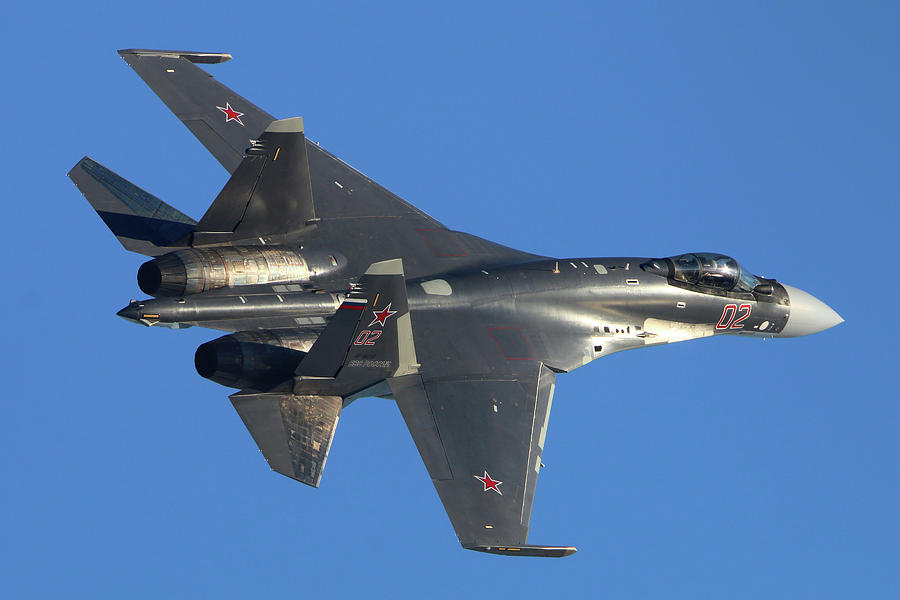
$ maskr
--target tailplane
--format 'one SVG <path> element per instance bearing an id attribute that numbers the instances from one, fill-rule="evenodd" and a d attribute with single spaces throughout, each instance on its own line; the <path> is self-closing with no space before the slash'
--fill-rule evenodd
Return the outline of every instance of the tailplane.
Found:
<path id="1" fill-rule="evenodd" d="M 417 372 L 402 260 L 395 259 L 372 264 L 356 287 L 347 297 L 329 324 L 300 363 L 291 393 L 281 386 L 265 392 L 245 390 L 231 396 L 232 402 L 273 471 L 318 488 L 342 407 L 350 396 L 370 389 L 387 377 Z"/>
<path id="2" fill-rule="evenodd" d="M 156 256 L 169 252 L 175 247 L 186 246 L 196 225 L 196 221 L 88 157 L 85 157 L 72 168 L 68 175 L 120 242 L 127 250 L 149 256 Z"/>
<path id="3" fill-rule="evenodd" d="M 242 391 L 229 398 L 270 466 L 274 471 L 313 487 L 318 487 L 320 482 L 342 408 L 342 399 L 336 396 L 304 395 Z"/>

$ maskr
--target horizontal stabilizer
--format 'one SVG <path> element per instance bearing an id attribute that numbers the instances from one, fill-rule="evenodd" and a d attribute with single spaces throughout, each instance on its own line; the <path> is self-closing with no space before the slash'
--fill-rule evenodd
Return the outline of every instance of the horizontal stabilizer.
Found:
<path id="1" fill-rule="evenodd" d="M 124 247 L 128 250 L 150 256 L 156 256 L 170 251 L 172 246 L 177 245 L 195 230 L 196 221 L 88 157 L 84 158 L 67 174 Z"/>
<path id="2" fill-rule="evenodd" d="M 342 398 L 333 396 L 302 396 L 287 394 L 245 392 L 234 394 L 230 398 L 236 410 L 272 469 L 281 474 L 311 486 L 318 488 L 337 424 L 342 405 Z"/>

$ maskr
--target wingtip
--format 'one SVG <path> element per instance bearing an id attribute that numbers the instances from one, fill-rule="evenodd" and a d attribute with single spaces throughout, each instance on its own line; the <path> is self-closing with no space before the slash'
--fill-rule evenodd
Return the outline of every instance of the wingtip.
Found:
<path id="1" fill-rule="evenodd" d="M 463 546 L 467 549 L 487 553 L 509 556 L 543 557 L 560 558 L 569 556 L 577 552 L 577 548 L 570 546 L 546 546 L 534 545 L 500 546 L 481 545 L 477 546 Z"/>
<path id="2" fill-rule="evenodd" d="M 134 48 L 118 50 L 118 54 L 124 59 L 127 55 L 152 56 L 178 58 L 183 58 L 193 63 L 214 64 L 225 62 L 233 58 L 231 54 L 227 53 L 202 52 L 177 50 L 140 49 Z"/>

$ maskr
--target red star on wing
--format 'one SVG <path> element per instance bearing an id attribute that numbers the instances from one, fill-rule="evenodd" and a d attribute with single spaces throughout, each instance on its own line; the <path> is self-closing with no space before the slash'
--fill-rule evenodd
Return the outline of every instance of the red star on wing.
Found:
<path id="1" fill-rule="evenodd" d="M 475 475 L 473 477 L 482 482 L 484 487 L 483 491 L 493 490 L 502 496 L 502 492 L 500 491 L 498 486 L 504 482 L 496 480 L 491 478 L 487 471 L 485 469 L 484 473 L 484 477 Z"/>
<path id="2" fill-rule="evenodd" d="M 397 313 L 399 311 L 391 311 L 391 303 L 389 303 L 386 308 L 380 311 L 373 310 L 374 317 L 373 321 L 369 324 L 369 328 L 376 323 L 383 327 L 384 327 L 387 319 L 391 316 Z"/>
<path id="3" fill-rule="evenodd" d="M 244 127 L 244 125 L 240 118 L 246 113 L 239 112 L 235 110 L 231 107 L 229 102 L 227 102 L 225 107 L 216 106 L 216 108 L 223 112 L 226 117 L 226 123 L 230 121 L 235 121 Z"/>

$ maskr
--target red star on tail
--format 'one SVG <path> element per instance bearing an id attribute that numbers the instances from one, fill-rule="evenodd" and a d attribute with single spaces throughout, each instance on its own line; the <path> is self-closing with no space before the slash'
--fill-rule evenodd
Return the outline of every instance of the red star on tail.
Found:
<path id="1" fill-rule="evenodd" d="M 391 316 L 397 313 L 397 311 L 392 311 L 390 302 L 384 310 L 378 311 L 373 310 L 374 320 L 369 324 L 369 328 L 376 323 L 383 327 L 384 327 L 387 319 Z"/>
<path id="2" fill-rule="evenodd" d="M 244 125 L 240 118 L 246 113 L 239 112 L 233 109 L 227 101 L 225 107 L 216 106 L 216 108 L 223 112 L 226 117 L 226 123 L 230 121 L 235 121 L 244 127 Z"/>
<path id="3" fill-rule="evenodd" d="M 484 472 L 484 477 L 475 475 L 473 477 L 482 482 L 484 487 L 483 491 L 493 490 L 502 496 L 502 492 L 500 491 L 498 486 L 504 482 L 492 479 L 486 470 Z"/>

